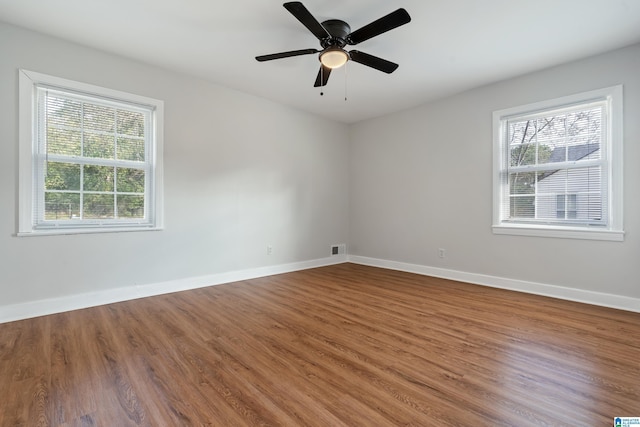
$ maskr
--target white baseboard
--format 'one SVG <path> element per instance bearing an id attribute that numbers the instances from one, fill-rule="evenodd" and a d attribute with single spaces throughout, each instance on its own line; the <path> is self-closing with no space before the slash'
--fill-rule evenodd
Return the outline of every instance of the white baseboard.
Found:
<path id="1" fill-rule="evenodd" d="M 347 262 L 347 255 L 338 255 L 326 258 L 272 266 L 215 274 L 206 276 L 186 278 L 158 283 L 117 288 L 94 292 L 33 301 L 11 305 L 0 306 L 0 323 L 4 323 L 19 320 L 69 311 L 136 299 L 187 290 L 217 285 L 307 269 Z"/>
<path id="2" fill-rule="evenodd" d="M 579 289 L 512 279 L 439 268 L 358 256 L 348 255 L 348 262 L 425 275 L 485 286 L 510 290 L 584 303 L 640 313 L 640 299 Z"/>
<path id="3" fill-rule="evenodd" d="M 4 323 L 19 320 L 141 298 L 251 279 L 347 262 L 425 275 L 485 286 L 523 292 L 635 312 L 640 312 L 640 299 L 578 289 L 498 277 L 393 261 L 350 255 L 339 255 L 321 259 L 216 274 L 143 285 L 138 285 L 48 299 L 33 301 L 11 305 L 0 306 L 0 323 Z"/>

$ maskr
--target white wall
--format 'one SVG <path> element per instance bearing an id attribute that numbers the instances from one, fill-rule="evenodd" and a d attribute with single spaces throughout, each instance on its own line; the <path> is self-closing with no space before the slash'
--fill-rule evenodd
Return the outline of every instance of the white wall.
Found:
<path id="1" fill-rule="evenodd" d="M 640 148 L 640 44 L 628 48 L 483 87 L 407 111 L 352 126 L 350 152 L 350 253 L 356 256 L 426 266 L 451 272 L 463 272 L 635 298 L 640 298 Z M 491 230 L 492 218 L 492 111 L 609 86 L 624 84 L 624 222 L 626 237 L 624 242 L 610 242 L 493 235 Z M 440 259 L 437 255 L 437 248 L 446 248 L 446 258 Z"/>
<path id="2" fill-rule="evenodd" d="M 348 222 L 348 131 L 346 125 L 339 124 L 202 81 L 0 23 L 0 311 L 8 306 L 81 294 L 123 289 L 143 285 L 328 258 L 331 244 L 346 243 Z M 35 71 L 165 100 L 165 231 L 30 237 L 17 237 L 18 68 Z M 273 245 L 273 255 L 267 256 L 266 244 Z"/>

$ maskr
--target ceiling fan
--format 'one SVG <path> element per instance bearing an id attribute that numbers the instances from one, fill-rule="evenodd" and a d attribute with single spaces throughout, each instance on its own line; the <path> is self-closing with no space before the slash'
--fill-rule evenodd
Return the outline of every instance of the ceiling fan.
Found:
<path id="1" fill-rule="evenodd" d="M 350 60 L 389 74 L 398 69 L 398 64 L 383 59 L 357 50 L 346 51 L 344 46 L 357 44 L 405 24 L 411 22 L 411 17 L 405 9 L 401 8 L 384 16 L 353 32 L 348 24 L 342 20 L 332 19 L 319 23 L 301 2 L 287 2 L 282 5 L 309 30 L 319 41 L 322 49 L 304 49 L 259 56 L 255 59 L 260 62 L 303 55 L 318 53 L 321 64 L 314 86 L 317 87 L 326 85 L 332 70 L 340 67 Z"/>

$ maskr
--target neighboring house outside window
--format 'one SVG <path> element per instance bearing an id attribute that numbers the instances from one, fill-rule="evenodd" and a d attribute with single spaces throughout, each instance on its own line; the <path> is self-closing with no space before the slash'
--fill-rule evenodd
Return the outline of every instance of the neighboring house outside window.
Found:
<path id="1" fill-rule="evenodd" d="M 622 240 L 622 88 L 619 86 L 521 107 L 494 112 L 494 233 L 509 234 L 613 240 Z"/>
<path id="2" fill-rule="evenodd" d="M 20 189 L 19 235 L 160 229 L 162 225 L 162 124 L 163 105 L 161 101 L 120 92 L 20 69 L 21 110 Z"/>
<path id="3" fill-rule="evenodd" d="M 593 168 L 578 168 L 571 170 L 563 170 L 541 173 L 538 179 L 538 193 L 542 199 L 538 204 L 538 217 L 543 218 L 555 218 L 561 220 L 573 220 L 587 222 L 592 221 L 597 225 L 602 219 L 602 187 L 601 170 Z M 551 154 L 548 163 L 553 164 L 566 160 L 577 163 L 591 159 L 599 159 L 600 143 L 593 141 L 591 143 L 569 146 L 557 147 Z M 552 195 L 545 199 L 543 195 Z M 553 202 L 553 195 L 557 196 Z"/>

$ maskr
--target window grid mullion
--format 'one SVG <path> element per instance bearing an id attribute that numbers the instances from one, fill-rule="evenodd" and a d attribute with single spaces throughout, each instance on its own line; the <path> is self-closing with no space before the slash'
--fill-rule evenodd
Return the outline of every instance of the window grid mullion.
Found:
<path id="1" fill-rule="evenodd" d="M 113 171 L 113 186 L 114 208 L 114 218 L 118 219 L 119 218 L 118 211 L 118 188 L 117 171 L 117 167 L 114 166 Z"/>

